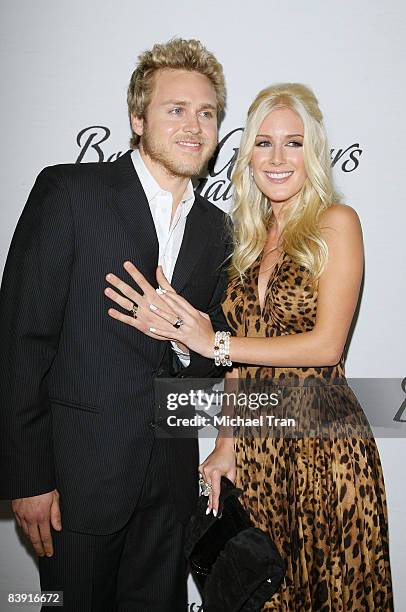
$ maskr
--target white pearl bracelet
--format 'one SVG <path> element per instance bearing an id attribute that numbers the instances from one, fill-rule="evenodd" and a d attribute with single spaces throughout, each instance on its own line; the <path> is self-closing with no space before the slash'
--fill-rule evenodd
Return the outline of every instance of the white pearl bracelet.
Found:
<path id="1" fill-rule="evenodd" d="M 224 366 L 228 367 L 232 366 L 232 362 L 229 355 L 230 349 L 230 339 L 231 333 L 228 331 L 217 331 L 215 334 L 214 357 L 214 361 L 216 366 Z"/>

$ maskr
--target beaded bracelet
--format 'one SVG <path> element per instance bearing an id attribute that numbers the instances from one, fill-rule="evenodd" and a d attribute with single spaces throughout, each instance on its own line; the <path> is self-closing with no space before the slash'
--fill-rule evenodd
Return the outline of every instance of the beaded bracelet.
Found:
<path id="1" fill-rule="evenodd" d="M 231 333 L 228 331 L 217 331 L 215 334 L 214 357 L 214 361 L 216 366 L 224 366 L 228 367 L 232 366 L 232 362 L 229 354 L 230 350 L 230 339 Z"/>

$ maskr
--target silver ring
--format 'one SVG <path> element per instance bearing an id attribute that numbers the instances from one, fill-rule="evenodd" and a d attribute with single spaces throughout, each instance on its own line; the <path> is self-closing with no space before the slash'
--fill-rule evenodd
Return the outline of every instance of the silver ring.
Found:
<path id="1" fill-rule="evenodd" d="M 204 480 L 202 476 L 199 480 L 199 484 L 201 489 L 201 494 L 204 496 L 209 496 L 213 489 L 212 484 Z"/>
<path id="2" fill-rule="evenodd" d="M 178 317 L 174 324 L 172 325 L 177 329 L 179 329 L 184 323 L 184 321 L 180 318 Z"/>

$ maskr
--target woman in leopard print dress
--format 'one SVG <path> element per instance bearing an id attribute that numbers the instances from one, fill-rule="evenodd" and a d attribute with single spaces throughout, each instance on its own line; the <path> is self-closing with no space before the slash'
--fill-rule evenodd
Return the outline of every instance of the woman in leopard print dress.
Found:
<path id="1" fill-rule="evenodd" d="M 316 611 L 355 612 L 392 610 L 392 600 L 388 540 L 386 499 L 381 465 L 377 448 L 364 414 L 352 392 L 345 382 L 343 358 L 335 365 L 316 367 L 272 367 L 240 366 L 238 374 L 245 383 L 245 393 L 283 391 L 279 408 L 261 412 L 291 418 L 300 425 L 301 437 L 278 436 L 268 428 L 256 434 L 245 428 L 235 433 L 236 484 L 243 490 L 242 500 L 255 525 L 270 534 L 287 562 L 287 575 L 281 589 L 262 609 L 289 612 Z M 269 279 L 262 312 L 257 295 L 260 258 L 250 270 L 243 288 L 236 282 L 229 285 L 223 308 L 235 336 L 253 337 L 271 337 L 307 332 L 315 327 L 317 308 L 317 290 L 306 284 L 302 268 L 285 253 L 275 266 Z M 214 454 L 200 468 L 210 481 L 210 467 L 218 468 L 219 458 Z M 324 433 L 324 437 L 309 433 L 310 422 Z M 224 438 L 218 447 L 227 442 Z"/>
<path id="2" fill-rule="evenodd" d="M 251 106 L 233 178 L 237 193 L 233 212 L 235 244 L 232 263 L 232 275 L 223 306 L 233 337 L 230 342 L 230 358 L 242 364 L 235 372 L 248 390 L 263 386 L 266 381 L 283 391 L 278 414 L 294 418 L 303 436 L 276 435 L 269 430 L 247 435 L 243 430 L 235 435 L 233 449 L 228 439 L 217 439 L 216 448 L 200 467 L 206 480 L 217 481 L 218 472 L 236 476 L 236 483 L 243 491 L 242 500 L 256 526 L 269 533 L 287 562 L 286 581 L 263 610 L 290 612 L 318 611 L 323 612 L 385 612 L 393 609 L 385 487 L 377 446 L 362 409 L 345 380 L 343 350 L 358 298 L 363 266 L 362 237 L 358 217 L 353 209 L 333 202 L 327 144 L 317 101 L 310 90 L 300 85 L 280 85 L 262 91 Z M 262 217 L 267 235 L 250 227 Z M 237 344 L 237 338 L 252 338 L 251 344 Z M 216 509 L 217 501 L 214 495 L 209 504 Z"/>
<path id="3" fill-rule="evenodd" d="M 234 248 L 231 265 L 231 276 L 223 306 L 232 335 L 230 342 L 230 358 L 240 366 L 226 376 L 239 379 L 240 389 L 260 391 L 277 388 L 281 402 L 272 413 L 295 419 L 296 429 L 292 436 L 269 427 L 234 431 L 234 437 L 218 436 L 214 450 L 199 468 L 213 489 L 207 506 L 217 514 L 220 474 L 228 475 L 243 490 L 242 501 L 256 526 L 269 533 L 287 563 L 285 582 L 263 609 L 281 612 L 391 612 L 393 605 L 389 552 L 387 510 L 383 474 L 376 443 L 363 412 L 345 379 L 343 353 L 359 294 L 363 268 L 362 233 L 357 215 L 352 208 L 336 203 L 332 188 L 328 148 L 317 100 L 309 89 L 299 84 L 284 84 L 263 89 L 250 107 L 233 178 L 236 192 L 233 210 Z M 168 290 L 163 298 L 184 323 L 175 334 L 166 314 L 156 310 L 155 335 L 181 342 L 207 357 L 213 356 L 213 330 L 209 321 L 174 292 L 161 275 L 160 284 Z"/>

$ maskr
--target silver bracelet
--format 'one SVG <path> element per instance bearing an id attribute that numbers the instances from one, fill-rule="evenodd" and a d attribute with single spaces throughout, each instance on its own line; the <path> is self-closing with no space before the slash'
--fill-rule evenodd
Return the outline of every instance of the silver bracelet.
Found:
<path id="1" fill-rule="evenodd" d="M 232 366 L 232 362 L 229 355 L 230 349 L 230 339 L 231 333 L 228 331 L 217 331 L 215 334 L 214 357 L 214 361 L 216 366 L 224 366 L 228 367 Z"/>

